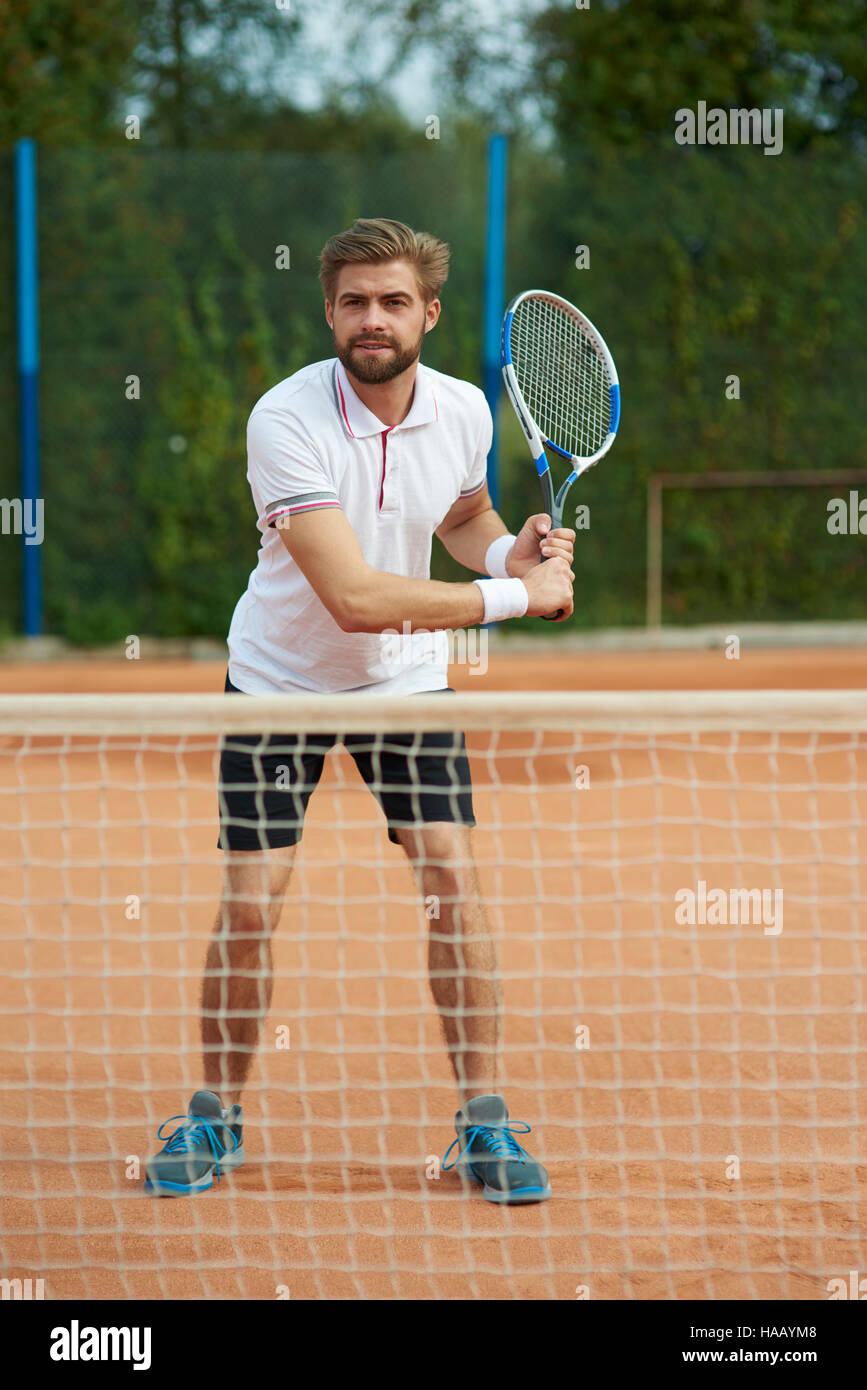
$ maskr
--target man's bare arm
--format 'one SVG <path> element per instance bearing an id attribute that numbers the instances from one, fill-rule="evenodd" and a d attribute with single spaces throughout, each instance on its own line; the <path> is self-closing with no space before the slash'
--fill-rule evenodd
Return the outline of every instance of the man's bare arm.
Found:
<path id="1" fill-rule="evenodd" d="M 438 528 L 436 534 L 452 557 L 468 569 L 482 575 L 486 574 L 485 559 L 488 547 L 500 536 L 508 533 L 508 528 L 494 508 L 486 485 L 481 492 L 470 498 L 457 499 Z"/>
<path id="2" fill-rule="evenodd" d="M 405 621 L 412 629 L 450 629 L 478 624 L 484 617 L 484 599 L 476 583 L 447 583 L 409 578 L 374 569 L 366 561 L 357 538 L 343 511 L 335 507 L 293 516 L 288 526 L 277 528 L 288 551 L 326 608 L 344 632 L 380 632 L 387 628 L 401 630 Z"/>
<path id="3" fill-rule="evenodd" d="M 471 498 L 458 499 L 447 514 L 436 533 L 450 554 L 469 569 L 485 575 L 485 561 L 488 548 L 498 537 L 508 533 L 506 526 L 492 505 L 486 485 L 480 493 Z M 550 517 L 539 512 L 526 520 L 508 554 L 506 567 L 508 575 L 525 579 L 531 569 L 538 566 L 543 560 L 560 556 L 572 568 L 575 531 L 564 527 L 550 530 Z"/>
<path id="4" fill-rule="evenodd" d="M 484 598 L 478 583 L 451 583 L 414 579 L 375 569 L 366 562 L 356 535 L 342 510 L 330 508 L 293 516 L 290 525 L 278 528 L 289 552 L 328 611 L 343 631 L 377 633 L 387 629 L 427 630 L 450 629 L 481 623 L 485 614 Z M 545 565 L 537 565 L 519 580 L 527 590 L 527 617 L 561 611 L 564 619 L 572 615 L 574 574 L 566 560 L 558 555 Z"/>

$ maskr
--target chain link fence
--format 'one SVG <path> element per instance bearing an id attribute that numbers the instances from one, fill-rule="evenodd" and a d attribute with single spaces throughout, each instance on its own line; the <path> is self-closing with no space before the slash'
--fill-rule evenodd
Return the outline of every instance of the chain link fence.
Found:
<path id="1" fill-rule="evenodd" d="M 258 536 L 245 475 L 245 422 L 257 397 L 303 364 L 332 354 L 316 273 L 318 252 L 328 236 L 360 215 L 388 215 L 435 232 L 453 245 L 441 323 L 424 344 L 428 364 L 480 383 L 486 167 L 482 138 L 376 159 L 329 155 L 40 149 L 39 162 L 42 489 L 45 502 L 45 632 L 82 644 L 111 642 L 130 634 L 222 637 L 255 560 Z M 560 158 L 515 144 L 510 154 L 507 292 L 538 284 L 572 297 L 598 323 L 613 350 L 623 385 L 623 425 L 613 452 L 574 488 L 569 501 L 589 508 L 589 528 L 578 532 L 576 625 L 587 628 L 644 622 L 646 483 L 658 471 L 854 468 L 864 463 L 863 323 L 867 309 L 862 168 L 856 160 L 763 157 L 761 150 L 667 148 L 637 156 Z M 829 533 L 825 494 L 796 488 L 672 494 L 666 501 L 662 619 L 683 622 L 861 617 L 867 572 L 867 536 Z M 11 154 L 0 161 L 0 310 L 9 330 L 0 349 L 0 496 L 19 495 Z M 540 505 L 535 474 L 510 411 L 502 405 L 501 512 L 512 529 Z M 0 635 L 20 629 L 20 537 L 4 536 L 0 548 Z M 456 578 L 464 573 L 435 545 L 435 577 Z"/>

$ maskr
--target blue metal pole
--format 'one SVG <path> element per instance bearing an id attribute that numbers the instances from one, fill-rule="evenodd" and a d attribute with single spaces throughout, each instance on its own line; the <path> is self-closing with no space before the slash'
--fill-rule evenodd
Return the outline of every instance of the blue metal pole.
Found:
<path id="1" fill-rule="evenodd" d="M 495 508 L 499 507 L 499 447 L 497 417 L 501 387 L 500 342 L 504 305 L 505 277 L 506 231 L 507 138 L 498 132 L 489 138 L 488 152 L 487 226 L 484 301 L 484 327 L 483 360 L 484 388 L 494 423 L 493 439 L 487 462 L 488 487 Z"/>
<path id="2" fill-rule="evenodd" d="M 18 140 L 15 145 L 15 202 L 17 258 L 16 263 L 22 507 L 23 515 L 23 585 L 24 631 L 27 636 L 39 636 L 42 630 L 41 548 L 38 543 L 28 543 L 28 523 L 34 517 L 40 494 L 38 396 L 39 370 L 36 149 L 33 139 Z"/>

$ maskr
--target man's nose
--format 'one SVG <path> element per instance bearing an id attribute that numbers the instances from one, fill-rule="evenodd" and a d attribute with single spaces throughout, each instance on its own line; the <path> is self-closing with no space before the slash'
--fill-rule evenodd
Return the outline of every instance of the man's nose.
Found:
<path id="1" fill-rule="evenodd" d="M 363 317 L 363 331 L 384 335 L 386 331 L 386 317 L 384 312 L 381 307 L 375 304 L 369 304 Z"/>

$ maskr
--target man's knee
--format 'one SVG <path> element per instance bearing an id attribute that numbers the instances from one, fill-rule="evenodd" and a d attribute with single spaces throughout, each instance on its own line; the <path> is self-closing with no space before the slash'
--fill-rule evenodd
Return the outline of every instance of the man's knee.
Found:
<path id="1" fill-rule="evenodd" d="M 435 895 L 448 905 L 458 904 L 475 895 L 477 890 L 476 873 L 470 849 L 468 827 L 449 823 L 438 823 L 422 827 L 398 831 L 401 843 L 408 857 L 421 876 L 426 895 Z"/>
<path id="2" fill-rule="evenodd" d="M 251 941 L 270 937 L 276 926 L 280 916 L 281 903 L 271 903 L 239 902 L 235 900 L 224 900 L 221 905 L 216 924 L 215 934 L 219 938 L 236 942 Z"/>
<path id="3" fill-rule="evenodd" d="M 282 850 L 269 852 L 265 855 L 235 853 L 226 859 L 223 895 L 217 925 L 218 932 L 235 939 L 245 939 L 270 935 L 278 924 L 294 858 L 294 846 Z"/>

